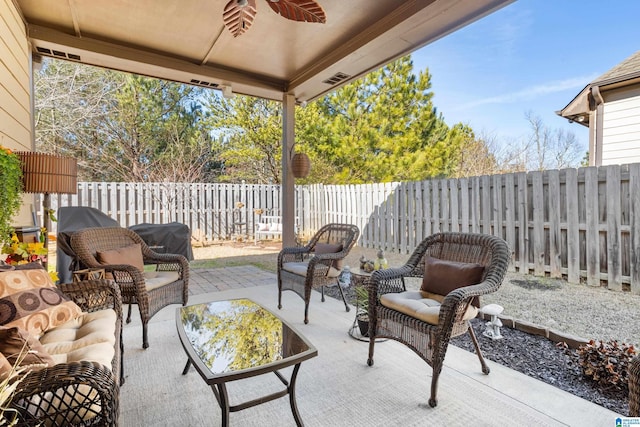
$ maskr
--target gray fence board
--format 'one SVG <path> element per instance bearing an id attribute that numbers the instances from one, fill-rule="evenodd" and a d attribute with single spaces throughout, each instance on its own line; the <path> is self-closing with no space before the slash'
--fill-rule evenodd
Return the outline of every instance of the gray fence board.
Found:
<path id="1" fill-rule="evenodd" d="M 640 164 L 585 168 L 403 183 L 347 185 L 313 185 L 296 187 L 296 213 L 301 239 L 307 238 L 327 222 L 350 222 L 361 228 L 360 246 L 409 254 L 423 238 L 438 231 L 489 232 L 504 238 L 513 252 L 509 270 L 556 277 L 563 276 L 573 283 L 583 280 L 592 287 L 605 284 L 611 289 L 640 293 Z M 265 215 L 280 215 L 280 185 L 210 184 L 80 182 L 76 195 L 52 195 L 52 206 L 92 206 L 126 226 L 142 223 L 163 223 L 178 221 L 187 224 L 198 241 L 213 241 L 231 238 L 234 223 L 243 223 L 243 233 L 251 238 L 259 217 L 255 210 L 262 209 Z M 241 209 L 236 202 L 245 203 Z"/>

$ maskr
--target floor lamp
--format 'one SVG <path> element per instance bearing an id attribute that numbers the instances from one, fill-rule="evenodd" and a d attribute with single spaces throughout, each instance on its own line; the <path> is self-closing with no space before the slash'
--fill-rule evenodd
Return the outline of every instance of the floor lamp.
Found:
<path id="1" fill-rule="evenodd" d="M 75 158 L 37 152 L 18 152 L 17 155 L 21 158 L 23 178 L 23 191 L 26 193 L 43 193 L 43 226 L 45 227 L 44 246 L 48 252 L 48 235 L 51 227 L 50 212 L 51 206 L 50 199 L 50 195 L 55 193 L 60 194 L 73 194 L 77 193 L 77 162 Z M 45 262 L 45 269 L 48 264 Z"/>

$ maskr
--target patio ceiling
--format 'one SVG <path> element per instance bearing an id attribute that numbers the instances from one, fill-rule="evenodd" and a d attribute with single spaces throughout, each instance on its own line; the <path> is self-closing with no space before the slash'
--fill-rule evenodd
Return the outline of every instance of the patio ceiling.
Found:
<path id="1" fill-rule="evenodd" d="M 237 93 L 282 101 L 284 93 L 294 95 L 296 102 L 312 100 L 470 23 L 515 0 L 318 0 L 326 14 L 326 24 L 296 22 L 283 18 L 272 11 L 267 0 L 256 0 L 257 14 L 252 26 L 242 35 L 235 37 L 224 26 L 222 16 L 227 0 L 46 0 L 14 0 L 23 15 L 34 52 L 133 73 L 220 89 L 225 85 Z"/>

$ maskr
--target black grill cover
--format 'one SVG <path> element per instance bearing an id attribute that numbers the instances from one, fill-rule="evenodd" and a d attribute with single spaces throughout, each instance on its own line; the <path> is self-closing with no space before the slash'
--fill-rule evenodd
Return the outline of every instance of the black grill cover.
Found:
<path id="1" fill-rule="evenodd" d="M 96 227 L 116 227 L 120 226 L 118 222 L 97 209 L 90 207 L 61 207 L 58 209 L 57 238 L 56 265 L 60 283 L 70 283 L 72 280 L 72 274 L 70 270 L 70 266 L 74 260 L 73 253 L 68 245 L 68 239 L 72 232 L 85 228 Z M 77 265 L 74 269 L 78 268 Z"/>
<path id="2" fill-rule="evenodd" d="M 149 246 L 157 252 L 163 253 L 178 254 L 182 255 L 190 261 L 194 259 L 191 244 L 191 233 L 189 227 L 181 223 L 174 222 L 166 224 L 146 224 L 146 223 L 130 226 L 129 228 L 138 234 L 145 242 Z"/>
<path id="3" fill-rule="evenodd" d="M 71 269 L 75 270 L 83 267 L 74 263 L 74 255 L 69 245 L 69 237 L 74 231 L 91 227 L 120 227 L 119 223 L 99 210 L 91 207 L 60 207 L 58 211 L 56 265 L 60 283 L 70 283 L 72 279 Z M 178 254 L 185 256 L 189 261 L 193 260 L 193 256 L 191 244 L 191 233 L 189 227 L 184 224 L 175 222 L 167 224 L 141 224 L 128 227 L 140 236 L 147 245 L 152 247 L 156 252 Z"/>

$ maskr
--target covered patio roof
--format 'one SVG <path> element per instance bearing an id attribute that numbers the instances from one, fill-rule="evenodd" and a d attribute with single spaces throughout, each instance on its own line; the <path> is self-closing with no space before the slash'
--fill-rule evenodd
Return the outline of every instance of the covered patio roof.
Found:
<path id="1" fill-rule="evenodd" d="M 294 107 L 315 99 L 485 16 L 516 0 L 316 0 L 326 15 L 326 23 L 294 22 L 272 11 L 271 3 L 284 2 L 279 6 L 310 3 L 302 0 L 56 0 L 48 0 L 45 6 L 41 0 L 13 0 L 24 20 L 35 61 L 42 55 L 158 78 L 221 90 L 227 96 L 234 92 L 283 102 L 282 173 L 283 198 L 282 202 L 283 240 L 288 246 L 294 243 L 294 178 L 289 165 L 294 143 Z M 236 7 L 239 2 L 255 9 L 255 19 L 245 33 L 234 37 L 222 18 L 226 7 Z"/>
<path id="2" fill-rule="evenodd" d="M 326 24 L 290 21 L 273 12 L 267 3 L 274 0 L 255 0 L 257 12 L 252 26 L 244 34 L 234 37 L 223 23 L 223 11 L 229 0 L 141 0 L 133 1 L 95 0 L 48 0 L 45 7 L 40 0 L 14 0 L 23 14 L 34 51 L 41 54 L 153 77 L 216 88 L 228 86 L 236 93 L 282 101 L 284 93 L 292 94 L 298 103 L 315 99 L 361 76 L 446 35 L 510 3 L 515 0 L 317 0 L 326 13 Z"/>

